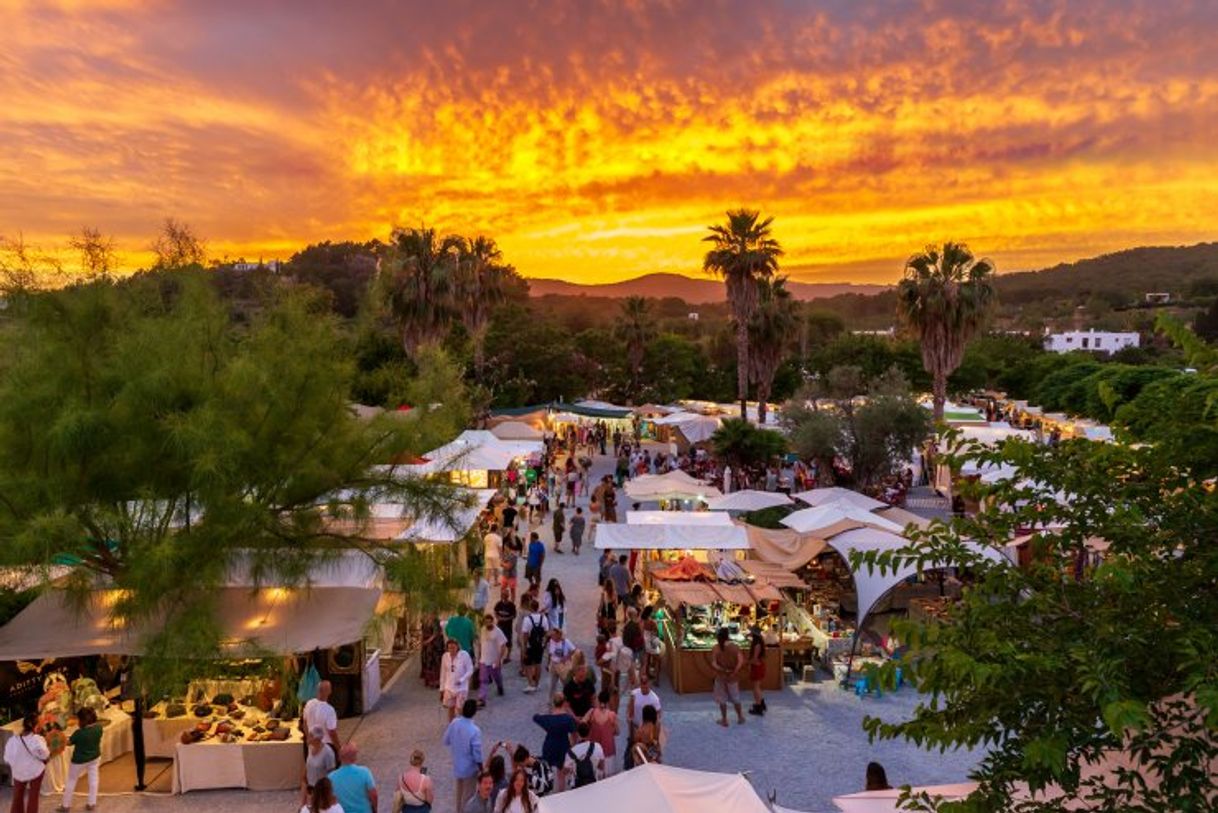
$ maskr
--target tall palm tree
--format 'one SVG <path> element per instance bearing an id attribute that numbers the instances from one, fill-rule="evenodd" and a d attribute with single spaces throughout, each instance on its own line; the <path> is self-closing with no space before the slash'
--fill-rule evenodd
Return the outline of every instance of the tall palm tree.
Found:
<path id="1" fill-rule="evenodd" d="M 433 228 L 395 229 L 381 259 L 378 282 L 385 301 L 398 326 L 400 339 L 407 354 L 412 356 L 420 345 L 438 340 L 448 327 L 453 316 L 451 296 L 454 264 L 453 253 L 459 246 L 459 239 L 451 236 L 439 237 Z"/>
<path id="2" fill-rule="evenodd" d="M 622 300 L 618 317 L 614 327 L 614 335 L 626 345 L 627 359 L 631 374 L 631 397 L 637 397 L 639 390 L 641 369 L 647 345 L 656 336 L 655 323 L 650 310 L 650 303 L 642 296 L 630 296 Z"/>
<path id="3" fill-rule="evenodd" d="M 899 318 L 919 338 L 924 367 L 932 377 L 934 420 L 943 421 L 948 376 L 960 365 L 967 344 L 985 323 L 996 303 L 996 292 L 992 282 L 996 267 L 988 260 L 975 258 L 965 244 L 946 242 L 940 247 L 928 246 L 924 251 L 909 258 L 905 265 L 903 278 L 897 287 L 897 309 Z"/>
<path id="4" fill-rule="evenodd" d="M 758 300 L 756 309 L 748 327 L 749 338 L 750 376 L 757 389 L 759 423 L 764 425 L 767 411 L 766 403 L 772 391 L 773 380 L 778 369 L 787 357 L 792 346 L 792 337 L 796 335 L 800 322 L 796 304 L 790 292 L 786 287 L 787 277 L 776 277 L 772 279 L 762 279 L 757 282 Z"/>
<path id="5" fill-rule="evenodd" d="M 491 315 L 495 307 L 504 301 L 509 279 L 515 275 L 514 268 L 502 265 L 502 253 L 492 238 L 480 235 L 469 239 L 460 239 L 453 282 L 453 303 L 471 339 L 473 346 L 473 364 L 475 380 L 481 381 L 484 363 L 485 338 Z"/>
<path id="6" fill-rule="evenodd" d="M 705 255 L 703 269 L 723 278 L 737 333 L 737 386 L 741 407 L 741 418 L 747 421 L 748 374 L 749 369 L 748 326 L 758 301 L 757 280 L 771 277 L 778 269 L 778 259 L 783 253 L 780 245 L 772 236 L 770 227 L 774 218 L 761 219 L 759 211 L 740 209 L 726 212 L 727 223 L 709 226 L 710 234 L 702 239 L 713 246 Z"/>

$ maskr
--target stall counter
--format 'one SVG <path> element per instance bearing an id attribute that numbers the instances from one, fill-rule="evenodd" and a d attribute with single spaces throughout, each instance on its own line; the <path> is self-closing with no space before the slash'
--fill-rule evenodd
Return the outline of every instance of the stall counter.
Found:
<path id="1" fill-rule="evenodd" d="M 710 661 L 711 647 L 685 648 L 679 644 L 680 637 L 675 641 L 669 637 L 665 661 L 672 686 L 678 694 L 695 693 L 710 693 L 713 689 L 715 674 Z M 767 646 L 765 655 L 766 675 L 762 685 L 765 690 L 779 690 L 783 687 L 782 672 L 782 650 L 780 646 Z M 751 683 L 747 661 L 737 675 L 743 692 Z M 748 640 L 735 639 L 734 643 L 741 647 L 747 658 Z"/>
<path id="2" fill-rule="evenodd" d="M 244 742 L 226 743 L 213 739 L 187 745 L 178 742 L 174 756 L 173 791 L 176 794 L 205 789 L 242 788 L 253 790 L 287 790 L 299 788 L 304 765 L 304 749 L 302 735 L 293 728 L 292 736 L 287 740 L 279 742 Z"/>

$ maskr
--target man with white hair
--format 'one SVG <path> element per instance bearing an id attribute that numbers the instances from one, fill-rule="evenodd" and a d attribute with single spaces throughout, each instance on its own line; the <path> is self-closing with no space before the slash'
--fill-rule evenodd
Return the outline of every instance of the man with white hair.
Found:
<path id="1" fill-rule="evenodd" d="M 316 697 L 312 698 L 305 703 L 301 716 L 302 729 L 306 733 L 310 733 L 316 728 L 320 728 L 324 733 L 321 739 L 333 750 L 336 760 L 339 758 L 341 746 L 337 728 L 337 717 L 336 710 L 328 701 L 332 691 L 332 683 L 327 680 L 322 680 L 318 685 Z"/>

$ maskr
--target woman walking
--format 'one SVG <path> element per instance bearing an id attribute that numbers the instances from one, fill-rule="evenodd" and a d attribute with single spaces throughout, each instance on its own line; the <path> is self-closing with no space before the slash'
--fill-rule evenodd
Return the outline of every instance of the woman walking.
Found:
<path id="1" fill-rule="evenodd" d="M 616 737 L 620 731 L 617 713 L 610 708 L 611 694 L 609 690 L 603 688 L 597 696 L 594 707 L 582 718 L 589 726 L 589 741 L 600 744 L 606 760 L 606 775 L 611 775 L 616 772 Z"/>
<path id="2" fill-rule="evenodd" d="M 39 804 L 39 794 L 45 772 L 46 762 L 50 755 L 46 740 L 36 732 L 37 714 L 31 711 L 25 715 L 22 721 L 22 731 L 19 735 L 10 737 L 4 748 L 4 761 L 10 766 L 13 782 L 13 797 L 9 813 L 37 813 Z"/>
<path id="3" fill-rule="evenodd" d="M 556 578 L 551 578 L 548 583 L 545 592 L 542 596 L 540 611 L 546 614 L 551 630 L 558 629 L 564 629 L 565 621 L 565 595 L 559 582 Z"/>
<path id="4" fill-rule="evenodd" d="M 424 751 L 417 749 L 411 755 L 409 767 L 399 777 L 397 791 L 401 795 L 402 803 L 400 809 L 403 813 L 430 813 L 434 800 L 434 790 L 431 778 L 426 773 Z"/>

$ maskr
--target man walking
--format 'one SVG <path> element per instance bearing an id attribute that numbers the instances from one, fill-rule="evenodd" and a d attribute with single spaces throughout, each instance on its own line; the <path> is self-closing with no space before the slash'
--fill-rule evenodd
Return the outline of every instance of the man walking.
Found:
<path id="1" fill-rule="evenodd" d="M 328 774 L 336 799 L 343 810 L 353 813 L 376 813 L 378 804 L 377 786 L 371 771 L 366 767 L 358 764 L 358 748 L 352 740 L 343 746 L 341 754 L 342 766 Z"/>
<path id="2" fill-rule="evenodd" d="M 486 614 L 480 639 L 480 669 L 479 706 L 484 708 L 490 683 L 494 681 L 499 697 L 504 695 L 502 672 L 502 666 L 508 642 L 507 638 L 496 624 L 494 616 Z"/>
<path id="3" fill-rule="evenodd" d="M 613 583 L 619 601 L 626 601 L 630 594 L 631 580 L 630 570 L 627 565 L 628 559 L 626 554 L 620 555 L 616 564 L 609 568 L 608 576 Z"/>
<path id="4" fill-rule="evenodd" d="M 539 586 L 542 580 L 542 570 L 546 553 L 546 549 L 537 532 L 531 532 L 530 541 L 528 546 L 525 573 L 526 578 L 533 586 Z"/>
<path id="5" fill-rule="evenodd" d="M 576 788 L 591 784 L 604 778 L 606 773 L 606 759 L 602 746 L 590 740 L 590 725 L 587 721 L 577 723 L 577 742 L 567 750 L 566 757 L 563 768 L 564 788 Z"/>
<path id="6" fill-rule="evenodd" d="M 448 710 L 448 718 L 451 722 L 468 697 L 470 679 L 473 674 L 473 664 L 469 654 L 459 647 L 458 643 L 455 639 L 449 638 L 446 645 L 447 650 L 441 660 L 440 673 L 441 688 L 440 693 L 441 704 Z"/>
<path id="7" fill-rule="evenodd" d="M 508 591 L 503 588 L 500 599 L 493 608 L 497 626 L 506 639 L 503 663 L 509 662 L 512 645 L 515 622 L 517 611 L 515 603 L 510 599 Z"/>
<path id="8" fill-rule="evenodd" d="M 473 622 L 468 616 L 466 604 L 462 603 L 458 605 L 456 613 L 448 619 L 445 625 L 444 632 L 446 638 L 457 642 L 462 650 L 472 657 L 474 653 L 473 645 L 476 633 L 476 629 Z"/>
<path id="9" fill-rule="evenodd" d="M 461 813 L 494 813 L 495 792 L 495 784 L 493 775 L 488 771 L 484 771 L 478 775 L 476 791 L 467 802 Z"/>
<path id="10" fill-rule="evenodd" d="M 443 744 L 449 749 L 453 765 L 453 771 L 456 787 L 456 804 L 454 809 L 458 811 L 464 810 L 469 799 L 473 796 L 477 779 L 483 763 L 481 731 L 473 721 L 477 708 L 477 701 L 468 698 L 461 707 L 461 715 L 450 722 L 443 736 Z"/>
<path id="11" fill-rule="evenodd" d="M 521 633 L 524 643 L 524 649 L 522 653 L 522 664 L 528 684 L 524 690 L 527 693 L 535 692 L 539 686 L 541 664 L 544 656 L 549 629 L 549 623 L 545 615 L 537 612 L 537 603 L 528 598 L 527 608 L 530 613 L 522 620 Z"/>
<path id="12" fill-rule="evenodd" d="M 718 629 L 716 645 L 712 648 L 710 658 L 712 668 L 715 674 L 713 689 L 714 698 L 718 704 L 720 712 L 719 726 L 728 727 L 727 704 L 729 700 L 733 705 L 740 725 L 745 723 L 739 692 L 738 673 L 744 663 L 743 653 L 737 645 L 731 642 L 727 628 L 723 627 Z"/>
<path id="13" fill-rule="evenodd" d="M 301 715 L 301 723 L 302 731 L 309 732 L 316 728 L 320 728 L 324 731 L 323 741 L 333 750 L 335 757 L 339 758 L 341 747 L 337 727 L 337 714 L 334 708 L 328 701 L 332 691 L 332 683 L 327 680 L 322 680 L 318 685 L 316 697 L 309 700 L 305 703 Z"/>
<path id="14" fill-rule="evenodd" d="M 581 508 L 575 508 L 575 514 L 571 520 L 570 531 L 570 535 L 574 554 L 579 555 L 586 526 L 586 519 Z"/>

